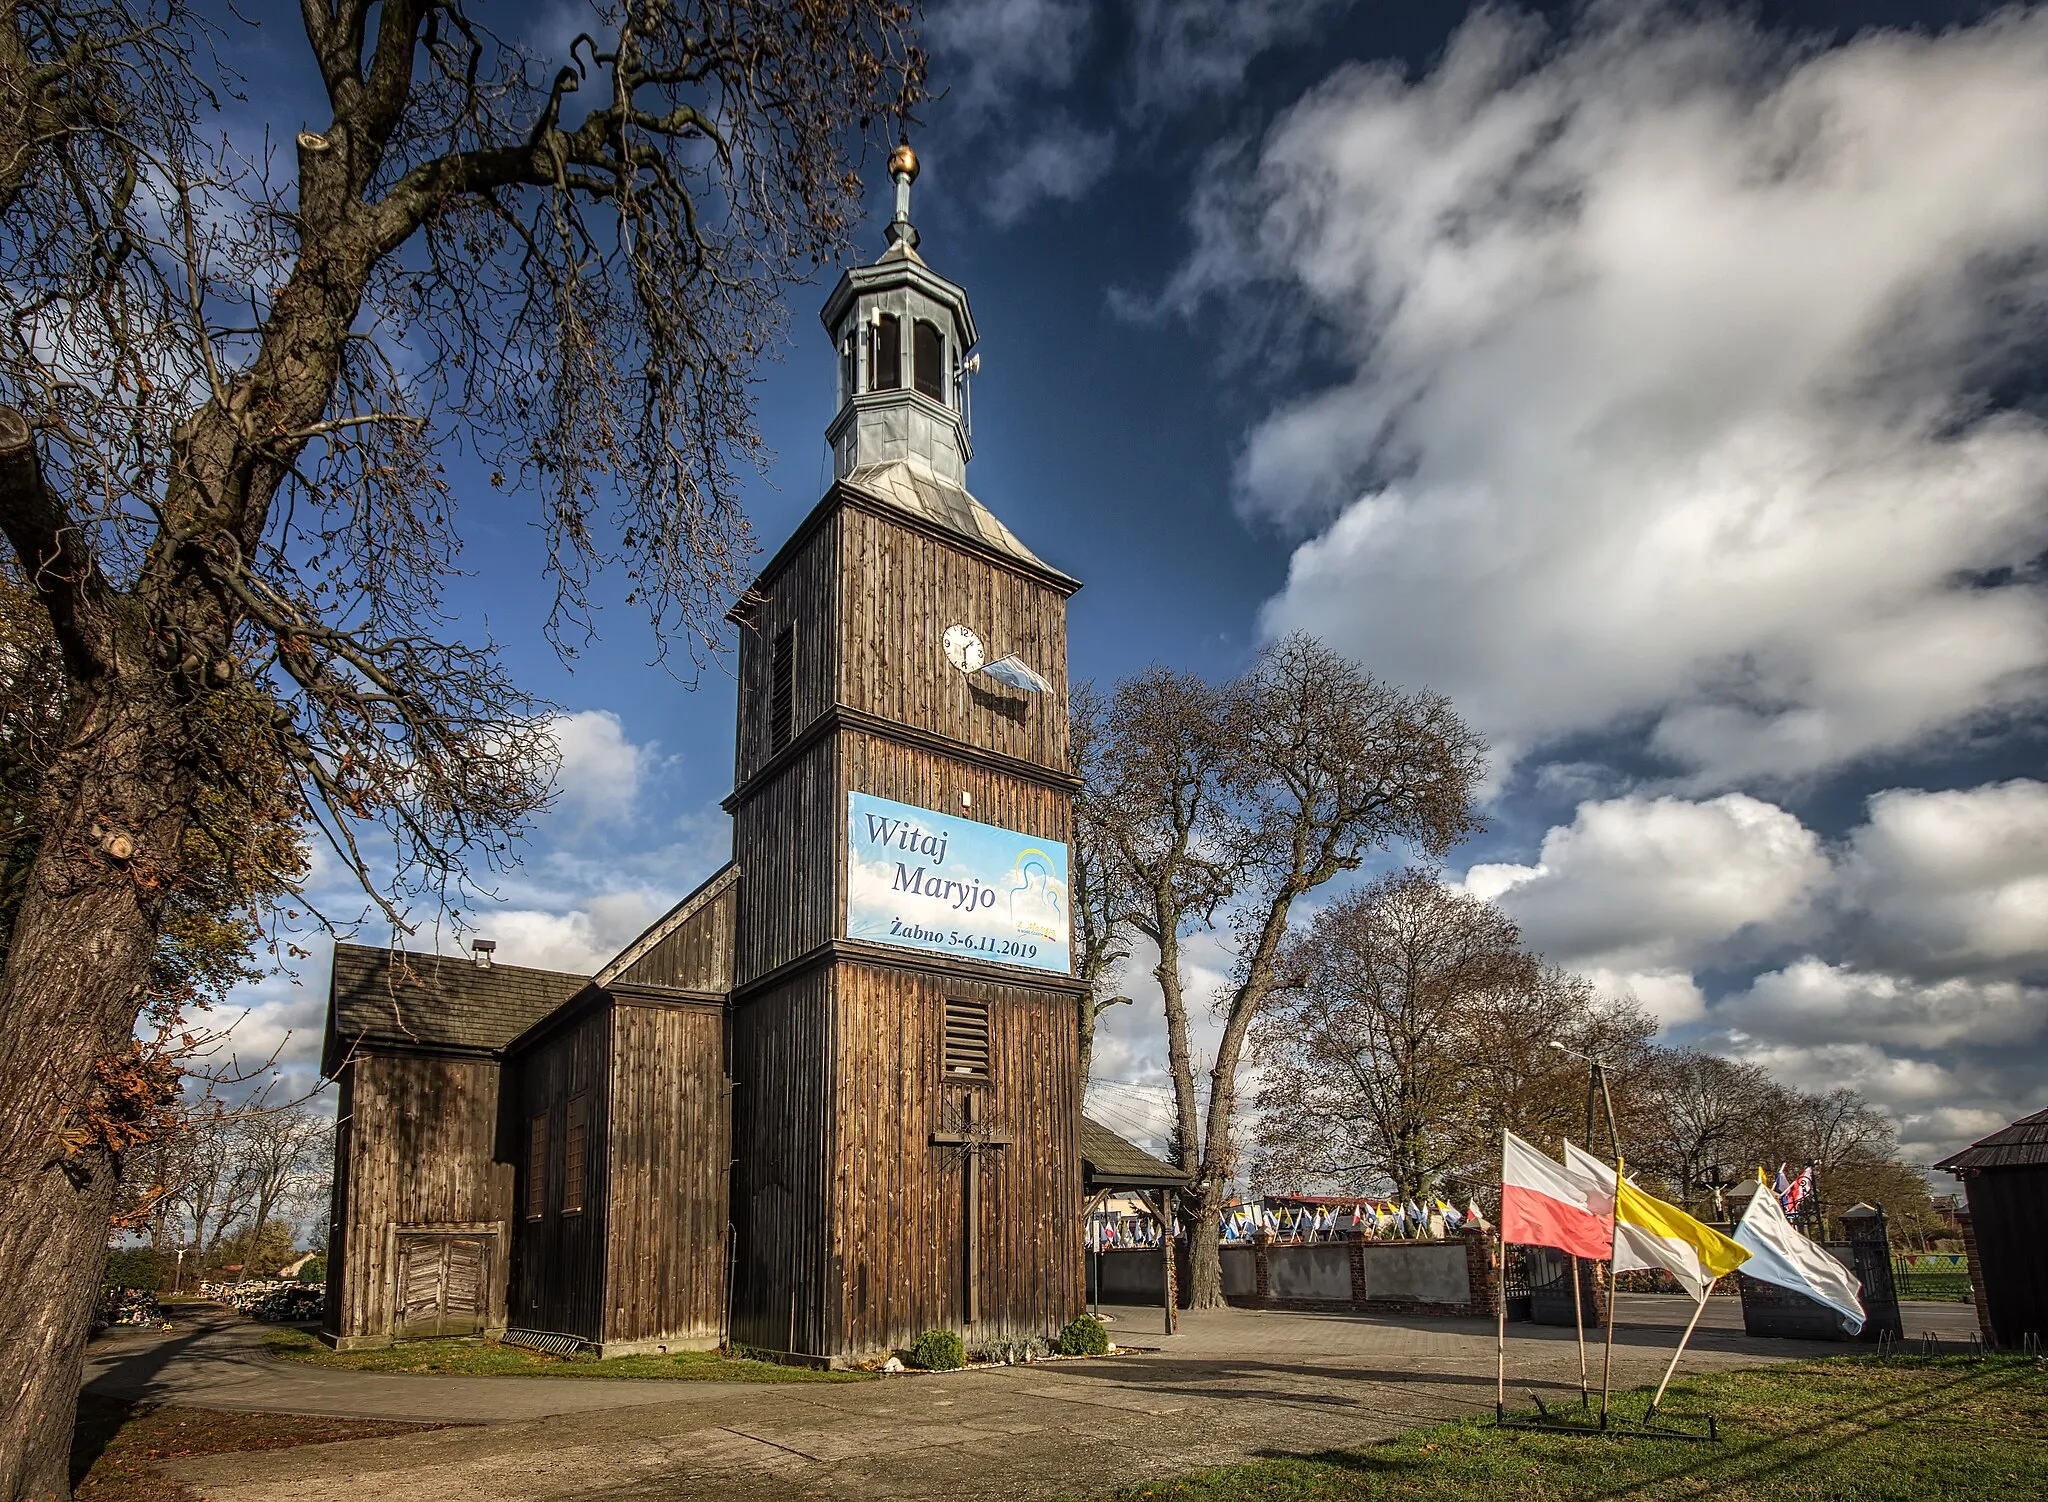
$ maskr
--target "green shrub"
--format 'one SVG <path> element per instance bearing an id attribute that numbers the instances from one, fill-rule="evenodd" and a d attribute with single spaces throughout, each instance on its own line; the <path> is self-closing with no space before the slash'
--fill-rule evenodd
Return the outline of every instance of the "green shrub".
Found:
<path id="1" fill-rule="evenodd" d="M 108 1288 L 133 1288 L 154 1292 L 160 1286 L 164 1275 L 164 1264 L 156 1252 L 148 1248 L 130 1247 L 110 1251 L 101 1284 Z"/>
<path id="2" fill-rule="evenodd" d="M 958 1369 L 966 1365 L 966 1351 L 961 1337 L 951 1330 L 934 1329 L 922 1333 L 913 1344 L 906 1359 L 910 1366 L 927 1371 L 944 1371 Z"/>
<path id="3" fill-rule="evenodd" d="M 1059 1353 L 1068 1356 L 1093 1356 L 1106 1354 L 1110 1345 L 1109 1335 L 1104 1322 L 1090 1314 L 1081 1314 L 1061 1330 L 1056 1343 Z"/>
<path id="4" fill-rule="evenodd" d="M 297 1275 L 297 1281 L 303 1284 L 323 1284 L 326 1280 L 326 1259 L 316 1256 L 302 1266 Z"/>

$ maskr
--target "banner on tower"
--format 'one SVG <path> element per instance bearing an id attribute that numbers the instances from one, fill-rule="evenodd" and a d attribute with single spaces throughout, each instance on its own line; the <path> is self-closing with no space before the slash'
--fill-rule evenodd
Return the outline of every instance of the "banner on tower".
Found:
<path id="1" fill-rule="evenodd" d="M 848 794 L 848 938 L 1069 974 L 1071 968 L 1066 845 L 854 791 Z"/>

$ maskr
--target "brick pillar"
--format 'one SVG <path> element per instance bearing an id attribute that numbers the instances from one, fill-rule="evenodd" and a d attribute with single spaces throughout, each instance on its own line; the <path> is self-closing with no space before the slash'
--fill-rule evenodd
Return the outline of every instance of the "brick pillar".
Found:
<path id="1" fill-rule="evenodd" d="M 1971 1284 L 1973 1302 L 1983 1343 L 1987 1349 L 1996 1349 L 1995 1332 L 1990 1320 L 1985 1297 L 1985 1287 L 1971 1212 L 1967 1208 L 1957 1210 L 1955 1217 L 1965 1253 L 1967 1269 Z"/>
<path id="2" fill-rule="evenodd" d="M 1473 1314 L 1497 1319 L 1502 1295 L 1502 1280 L 1494 1259 L 1494 1241 L 1489 1231 L 1476 1227 L 1465 1227 L 1456 1232 L 1464 1240 L 1470 1290 L 1469 1306 Z"/>
<path id="3" fill-rule="evenodd" d="M 1363 1308 L 1370 1296 L 1367 1280 L 1365 1248 L 1366 1237 L 1363 1229 L 1352 1229 L 1345 1237 L 1349 1253 L 1351 1288 L 1351 1300 L 1354 1307 Z"/>
<path id="4" fill-rule="evenodd" d="M 1253 1241 L 1255 1280 L 1255 1301 L 1262 1305 L 1270 1302 L 1272 1298 L 1269 1255 L 1276 1240 L 1275 1232 L 1263 1228 L 1254 1233 Z"/>

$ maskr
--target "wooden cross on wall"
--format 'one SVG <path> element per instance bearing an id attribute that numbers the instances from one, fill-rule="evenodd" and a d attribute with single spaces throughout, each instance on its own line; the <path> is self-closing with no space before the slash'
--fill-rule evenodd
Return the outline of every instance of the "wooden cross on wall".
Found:
<path id="1" fill-rule="evenodd" d="M 980 1171 L 982 1158 L 1011 1144 L 1012 1136 L 992 1130 L 983 1119 L 979 1092 L 968 1091 L 957 1110 L 955 1128 L 931 1133 L 931 1144 L 955 1149 L 963 1164 L 965 1179 L 963 1197 L 964 1219 L 964 1281 L 965 1323 L 970 1326 L 979 1322 L 979 1247 Z"/>

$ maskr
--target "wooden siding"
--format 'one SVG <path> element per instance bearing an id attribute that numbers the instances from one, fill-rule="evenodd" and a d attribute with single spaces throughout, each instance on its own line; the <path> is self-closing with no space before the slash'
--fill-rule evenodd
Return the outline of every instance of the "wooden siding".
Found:
<path id="1" fill-rule="evenodd" d="M 391 1336 L 396 1321 L 396 1232 L 403 1227 L 487 1223 L 501 1228 L 489 1249 L 487 1328 L 506 1324 L 504 1226 L 512 1215 L 513 1167 L 500 1151 L 499 1067 L 495 1060 L 359 1051 L 345 1068 L 343 1086 L 345 1163 L 338 1165 L 340 1216 L 335 1225 L 342 1285 L 331 1298 L 328 1332 L 351 1342 Z"/>
<path id="2" fill-rule="evenodd" d="M 566 1025 L 545 1034 L 508 1067 L 515 1073 L 519 1152 L 509 1320 L 516 1327 L 572 1334 L 595 1341 L 603 1336 L 609 1118 L 608 1086 L 612 1052 L 609 1008 L 600 1002 Z M 588 1099 L 584 1210 L 564 1212 L 568 1101 L 578 1094 Z M 546 1155 L 541 1181 L 543 1214 L 536 1220 L 526 1214 L 533 1170 L 525 1150 L 526 1124 L 541 1114 L 547 1118 Z"/>
<path id="3" fill-rule="evenodd" d="M 609 1343 L 658 1342 L 709 1347 L 718 1345 L 722 1333 L 731 1131 L 724 1067 L 723 1009 L 696 1005 L 639 1005 L 620 1001 L 611 1012 L 610 1118 L 604 1340 Z"/>
<path id="4" fill-rule="evenodd" d="M 733 948 L 739 883 L 731 882 L 710 897 L 660 942 L 617 974 L 617 985 L 647 985 L 686 990 L 725 993 L 733 986 Z"/>
<path id="5" fill-rule="evenodd" d="M 2027 1334 L 2048 1342 L 2048 1166 L 1981 1169 L 1969 1174 L 1964 1180 L 1983 1281 L 1976 1298 L 1999 1345 L 2017 1350 Z"/>
<path id="6" fill-rule="evenodd" d="M 1064 772 L 1069 768 L 1064 598 L 1058 591 L 1023 573 L 864 509 L 846 506 L 838 512 L 842 649 L 838 661 L 837 702 L 876 716 Z M 966 624 L 978 634 L 991 661 L 1014 653 L 1048 681 L 1051 695 L 1024 694 L 958 671 L 945 657 L 942 638 L 948 624 Z"/>
<path id="7" fill-rule="evenodd" d="M 839 965 L 835 1095 L 842 1154 L 834 1192 L 833 1298 L 842 1306 L 840 1351 L 855 1357 L 909 1344 L 920 1331 L 934 1327 L 964 1328 L 964 1174 L 960 1150 L 930 1142 L 934 1132 L 958 1129 L 960 1102 L 972 1092 L 991 1131 L 1011 1137 L 1007 1146 L 983 1154 L 978 1205 L 981 1321 L 968 1332 L 970 1341 L 1049 1336 L 1081 1310 L 1084 1292 L 1079 1230 L 1081 1177 L 1076 1045 L 1071 998 L 1027 986 L 944 980 L 907 969 Z M 985 1085 L 952 1084 L 941 1072 L 946 999 L 985 1003 L 990 1012 L 991 1076 Z"/>
<path id="8" fill-rule="evenodd" d="M 733 1342 L 778 1351 L 825 1355 L 835 1352 L 836 1331 L 827 1297 L 832 1148 L 832 968 L 821 965 L 746 1001 L 729 1014 L 734 1057 L 732 1219 L 735 1239 L 730 1328 Z"/>
<path id="9" fill-rule="evenodd" d="M 946 755 L 870 733 L 842 732 L 843 790 L 858 791 L 958 817 L 991 824 L 1037 838 L 1067 843 L 1071 837 L 1072 799 L 1068 793 L 959 757 Z M 842 806 L 835 845 L 836 869 L 843 872 L 845 832 Z M 961 792 L 971 795 L 972 806 L 962 809 Z"/>
<path id="10" fill-rule="evenodd" d="M 742 984 L 813 949 L 840 931 L 844 830 L 844 800 L 837 777 L 834 738 L 828 736 L 813 743 L 734 811 L 735 858 L 742 871 L 737 904 L 736 980 Z"/>
<path id="11" fill-rule="evenodd" d="M 795 687 L 792 728 L 797 735 L 834 702 L 838 674 L 835 623 L 838 534 L 834 526 L 819 526 L 773 575 L 756 586 L 764 596 L 738 630 L 739 654 L 735 786 L 743 783 L 771 758 L 771 660 L 776 633 L 784 626 L 795 626 Z"/>
<path id="12" fill-rule="evenodd" d="M 353 1111 L 353 1065 L 341 1067 L 337 1081 L 336 1127 L 333 1142 L 334 1159 L 330 1187 L 330 1234 L 321 1329 L 331 1337 L 343 1332 L 344 1305 L 348 1297 L 350 1265 L 347 1255 L 352 1210 L 350 1184 L 354 1134 Z"/>

